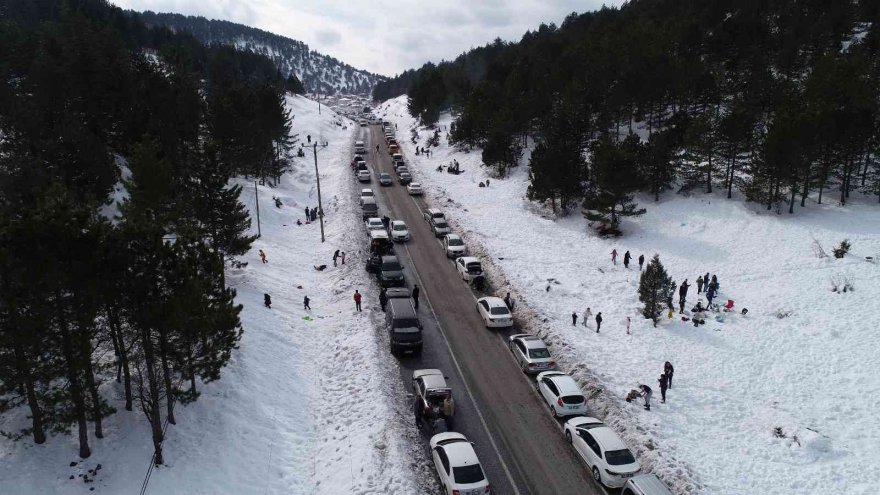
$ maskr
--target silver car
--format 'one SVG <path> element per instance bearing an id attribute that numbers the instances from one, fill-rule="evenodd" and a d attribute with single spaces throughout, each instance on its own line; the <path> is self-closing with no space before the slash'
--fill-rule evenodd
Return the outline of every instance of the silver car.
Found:
<path id="1" fill-rule="evenodd" d="M 444 218 L 435 218 L 437 217 L 431 219 L 431 228 L 433 232 L 436 237 L 440 237 L 444 235 L 449 234 L 451 230 L 448 224 Z"/>
<path id="2" fill-rule="evenodd" d="M 556 363 L 552 358 L 545 344 L 541 338 L 531 334 L 516 334 L 509 337 L 509 347 L 521 369 L 525 373 L 537 373 L 545 371 L 551 371 L 558 369 Z"/>

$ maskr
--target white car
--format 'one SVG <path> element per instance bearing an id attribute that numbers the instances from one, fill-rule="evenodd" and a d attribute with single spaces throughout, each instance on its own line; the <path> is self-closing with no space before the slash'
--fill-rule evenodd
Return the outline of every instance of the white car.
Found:
<path id="1" fill-rule="evenodd" d="M 357 177 L 360 182 L 370 182 L 371 178 L 371 174 L 370 174 L 369 170 L 359 170 L 357 174 Z"/>
<path id="2" fill-rule="evenodd" d="M 360 195 L 361 199 L 362 199 L 366 197 L 373 197 L 375 196 L 373 191 L 369 188 L 364 188 L 363 190 L 362 188 Z"/>
<path id="3" fill-rule="evenodd" d="M 407 227 L 404 221 L 400 220 L 395 220 L 390 223 L 389 230 L 392 241 L 401 242 L 409 241 L 411 237 Z"/>
<path id="4" fill-rule="evenodd" d="M 612 429 L 603 424 L 600 420 L 590 417 L 576 417 L 565 422 L 564 429 L 566 438 L 590 469 L 593 477 L 600 484 L 613 488 L 620 488 L 631 478 L 640 472 L 640 465 L 631 452 Z"/>
<path id="5" fill-rule="evenodd" d="M 371 217 L 364 222 L 368 232 L 374 230 L 380 230 L 380 231 L 384 230 L 384 225 L 381 218 L 375 217 Z"/>
<path id="6" fill-rule="evenodd" d="M 546 371 L 537 374 L 537 384 L 539 392 L 548 404 L 552 415 L 556 417 L 586 414 L 586 399 L 573 378 L 566 374 L 558 371 Z"/>
<path id="7" fill-rule="evenodd" d="M 483 275 L 483 272 L 480 260 L 478 258 L 474 257 L 463 256 L 456 259 L 455 266 L 462 279 L 469 282 L 475 278 Z"/>
<path id="8" fill-rule="evenodd" d="M 460 236 L 455 234 L 448 234 L 443 237 L 443 245 L 446 252 L 446 256 L 449 258 L 454 258 L 466 255 L 466 247 Z"/>
<path id="9" fill-rule="evenodd" d="M 546 345 L 540 337 L 530 334 L 516 334 L 510 336 L 508 346 L 520 367 L 524 373 L 532 373 L 555 370 L 557 366 L 555 361 L 552 358 Z"/>
<path id="10" fill-rule="evenodd" d="M 433 221 L 431 220 L 436 218 L 445 219 L 445 215 L 441 210 L 434 208 L 428 208 L 423 214 L 424 219 L 430 224 Z"/>
<path id="11" fill-rule="evenodd" d="M 472 445 L 462 434 L 454 432 L 445 432 L 433 436 L 430 440 L 430 446 L 435 468 L 439 476 L 445 495 L 476 495 L 491 494 L 490 484 L 486 478 Z"/>
<path id="12" fill-rule="evenodd" d="M 511 313 L 502 299 L 497 297 L 482 297 L 477 300 L 477 309 L 480 315 L 483 319 L 487 328 L 504 328 L 513 326 L 513 318 Z"/>
<path id="13" fill-rule="evenodd" d="M 412 195 L 421 195 L 423 194 L 423 190 L 421 184 L 417 182 L 411 182 L 406 186 L 409 194 Z"/>

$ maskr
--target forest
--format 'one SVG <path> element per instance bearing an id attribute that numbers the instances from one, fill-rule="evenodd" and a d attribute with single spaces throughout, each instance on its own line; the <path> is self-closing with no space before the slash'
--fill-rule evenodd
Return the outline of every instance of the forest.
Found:
<path id="1" fill-rule="evenodd" d="M 519 164 L 526 146 L 531 148 L 529 197 L 563 213 L 579 207 L 603 234 L 618 235 L 621 217 L 643 213 L 634 196 L 643 192 L 657 201 L 665 190 L 686 194 L 719 192 L 731 199 L 735 191 L 777 213 L 831 200 L 845 206 L 853 192 L 880 199 L 880 55 L 880 4 L 863 0 L 842 1 L 632 0 L 621 7 L 568 16 L 561 25 L 542 25 L 514 44 L 499 40 L 437 64 L 429 63 L 375 86 L 373 99 L 382 100 L 407 93 L 409 112 L 430 126 L 448 109 L 455 116 L 449 139 L 462 148 L 481 148 L 483 162 L 500 176 Z"/>
<path id="2" fill-rule="evenodd" d="M 155 464 L 161 464 L 164 427 L 175 422 L 175 406 L 198 400 L 200 384 L 219 379 L 242 334 L 235 290 L 227 286 L 224 270 L 253 243 L 248 212 L 239 200 L 240 188 L 227 185 L 233 175 L 274 181 L 286 169 L 295 137 L 291 133 L 292 117 L 285 107 L 285 92 L 302 83 L 282 76 L 269 59 L 222 45 L 204 46 L 193 37 L 163 28 L 149 28 L 139 19 L 101 0 L 0 0 L 0 414 L 28 418 L 26 428 L 0 432 L 7 437 L 39 444 L 52 440 L 52 434 L 75 433 L 81 458 L 90 457 L 90 432 L 103 439 L 102 421 L 119 408 L 144 414 L 150 425 Z M 113 204 L 112 192 L 125 189 L 128 195 Z"/>

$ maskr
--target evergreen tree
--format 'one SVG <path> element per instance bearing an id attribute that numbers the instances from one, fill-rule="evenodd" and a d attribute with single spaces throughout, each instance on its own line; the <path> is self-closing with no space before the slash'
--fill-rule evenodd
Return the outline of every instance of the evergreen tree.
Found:
<path id="1" fill-rule="evenodd" d="M 584 202 L 584 214 L 588 220 L 601 223 L 599 230 L 604 235 L 620 235 L 619 223 L 621 217 L 642 215 L 646 209 L 638 207 L 634 200 L 633 192 L 637 190 L 640 180 L 637 167 L 638 156 L 641 146 L 636 135 L 631 135 L 621 144 L 616 144 L 606 135 L 595 144 L 591 154 L 592 182 L 587 190 Z"/>
<path id="2" fill-rule="evenodd" d="M 641 274 L 639 281 L 639 300 L 645 305 L 642 311 L 644 317 L 652 320 L 654 327 L 656 327 L 661 314 L 667 303 L 673 297 L 676 285 L 674 281 L 668 275 L 659 259 L 659 255 L 655 254 Z"/>

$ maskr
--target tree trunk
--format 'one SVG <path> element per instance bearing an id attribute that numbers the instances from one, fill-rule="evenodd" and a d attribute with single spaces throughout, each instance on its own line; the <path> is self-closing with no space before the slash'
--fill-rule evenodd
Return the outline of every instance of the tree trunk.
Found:
<path id="1" fill-rule="evenodd" d="M 102 418 L 101 403 L 96 380 L 95 380 L 90 357 L 92 352 L 89 350 L 88 354 L 82 354 L 86 368 L 85 370 L 86 382 L 92 402 L 92 413 L 94 417 L 95 429 L 95 436 L 100 439 L 104 437 L 103 433 Z M 84 344 L 88 347 L 88 343 Z"/>
<path id="2" fill-rule="evenodd" d="M 46 435 L 44 430 L 43 413 L 40 407 L 35 390 L 33 377 L 23 349 L 16 342 L 14 351 L 17 369 L 20 379 L 25 391 L 25 395 L 31 414 L 33 439 L 36 444 L 43 444 L 46 440 Z"/>
<path id="3" fill-rule="evenodd" d="M 712 152 L 710 149 L 708 156 L 707 180 L 707 193 L 712 194 Z"/>
<path id="4" fill-rule="evenodd" d="M 805 172 L 805 176 L 803 182 L 803 186 L 801 194 L 801 207 L 805 207 L 805 201 L 809 192 L 810 176 L 809 172 L 810 168 L 809 166 Z"/>
<path id="5" fill-rule="evenodd" d="M 160 465 L 164 463 L 162 451 L 162 442 L 164 438 L 161 421 L 160 406 L 161 402 L 160 397 L 158 380 L 155 373 L 155 358 L 150 329 L 145 327 L 141 331 L 141 336 L 144 353 L 144 364 L 146 371 L 148 382 L 148 389 L 149 397 L 147 401 L 149 404 L 146 411 L 151 428 L 154 448 L 154 461 L 155 465 Z"/>
<path id="6" fill-rule="evenodd" d="M 108 307 L 108 313 L 111 330 L 113 333 L 118 346 L 119 352 L 120 365 L 123 375 L 123 379 L 125 403 L 125 410 L 129 411 L 133 411 L 133 403 L 131 383 L 130 367 L 128 357 L 128 349 L 126 346 L 119 321 L 118 315 L 114 309 Z"/>
<path id="7" fill-rule="evenodd" d="M 160 331 L 160 344 L 161 360 L 164 384 L 166 391 L 166 410 L 168 422 L 171 424 L 177 424 L 173 413 L 174 400 L 175 402 L 173 383 L 172 383 L 170 367 L 168 363 L 168 356 L 170 351 L 168 349 L 166 336 L 164 331 Z"/>
<path id="8" fill-rule="evenodd" d="M 791 193 L 789 205 L 789 214 L 793 214 L 793 210 L 794 204 L 796 197 L 797 185 L 798 184 L 794 183 L 791 186 L 790 190 Z"/>
<path id="9" fill-rule="evenodd" d="M 193 399 L 197 396 L 196 379 L 196 375 L 193 363 L 192 356 L 194 352 L 191 348 L 188 358 L 188 363 L 190 383 L 191 383 L 190 393 Z"/>
<path id="10" fill-rule="evenodd" d="M 61 291 L 57 289 L 55 303 L 57 308 L 58 326 L 62 340 L 61 345 L 66 364 L 66 372 L 70 387 L 70 397 L 72 401 L 78 427 L 79 445 L 79 456 L 84 459 L 90 457 L 91 452 L 89 448 L 85 405 L 74 352 L 75 351 L 66 315 L 64 313 L 64 304 Z"/>

